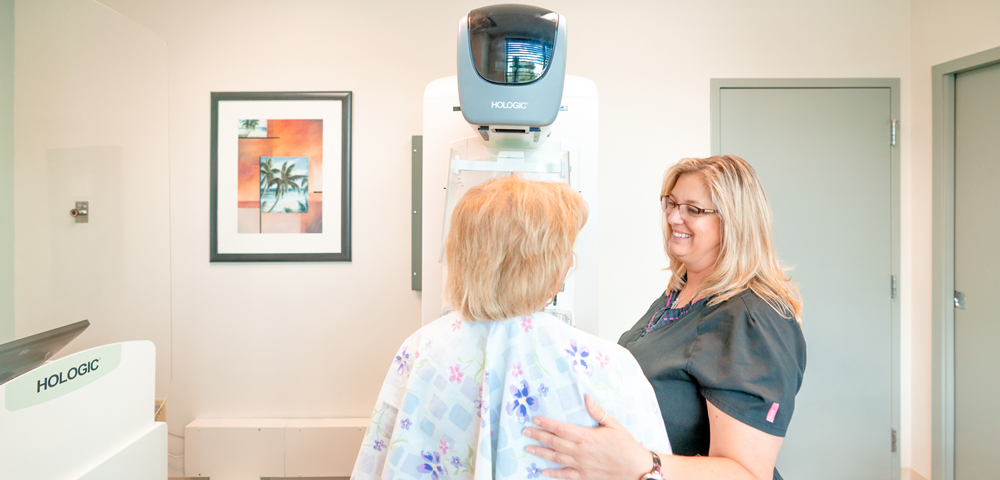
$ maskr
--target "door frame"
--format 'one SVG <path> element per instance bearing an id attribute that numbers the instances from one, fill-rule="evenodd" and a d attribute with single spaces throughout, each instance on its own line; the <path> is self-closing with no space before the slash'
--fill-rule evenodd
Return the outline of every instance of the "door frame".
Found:
<path id="1" fill-rule="evenodd" d="M 992 49 L 940 64 L 932 67 L 933 117 L 933 149 L 932 166 L 933 186 L 932 209 L 932 387 L 932 438 L 931 479 L 954 480 L 955 454 L 954 366 L 955 354 L 954 348 L 955 234 L 955 80 L 957 74 L 1000 63 L 1000 47 Z"/>
<path id="2" fill-rule="evenodd" d="M 896 278 L 897 292 L 891 299 L 891 427 L 895 433 L 895 438 L 887 438 L 891 443 L 894 439 L 897 447 L 891 452 L 892 457 L 891 478 L 897 480 L 901 477 L 900 398 L 901 345 L 900 328 L 901 295 L 898 287 L 901 277 L 901 213 L 901 183 L 900 130 L 897 125 L 895 145 L 890 146 L 891 212 L 891 275 Z M 711 155 L 721 155 L 721 93 L 723 89 L 805 89 L 886 88 L 890 90 L 890 119 L 899 121 L 900 115 L 900 79 L 896 78 L 743 78 L 712 78 L 710 82 L 711 126 Z M 891 125 L 886 125 L 886 140 L 891 141 L 890 133 Z M 892 432 L 887 432 L 887 437 L 891 436 Z"/>

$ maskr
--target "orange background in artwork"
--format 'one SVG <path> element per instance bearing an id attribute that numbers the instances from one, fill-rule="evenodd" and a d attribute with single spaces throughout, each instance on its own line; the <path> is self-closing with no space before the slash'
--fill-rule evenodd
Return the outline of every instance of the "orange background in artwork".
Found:
<path id="1" fill-rule="evenodd" d="M 260 157 L 307 157 L 309 161 L 309 206 L 310 210 L 309 214 L 262 213 L 258 231 L 249 232 L 241 228 L 239 233 L 320 233 L 322 229 L 322 136 L 323 132 L 322 120 L 267 120 L 267 138 L 240 138 L 238 145 L 238 208 L 245 209 L 254 208 L 259 210 L 260 194 Z M 299 224 L 299 231 L 290 231 L 292 224 Z M 272 215 L 284 215 L 288 217 L 268 217 Z M 294 214 L 296 219 L 292 220 Z"/>
<path id="2" fill-rule="evenodd" d="M 261 233 L 287 233 L 296 234 L 301 233 L 302 218 L 303 214 L 299 213 L 260 213 Z"/>
<path id="3" fill-rule="evenodd" d="M 322 233 L 322 193 L 310 192 L 309 197 L 309 209 L 308 213 L 302 215 L 301 233 Z"/>
<path id="4" fill-rule="evenodd" d="M 278 157 L 309 157 L 309 192 L 323 192 L 322 173 L 323 162 L 322 153 L 322 139 L 323 129 L 322 120 L 269 120 L 267 122 L 267 136 L 272 137 L 279 137 L 273 144 L 271 156 Z"/>
<path id="5" fill-rule="evenodd" d="M 242 202 L 255 202 L 259 209 L 260 191 L 260 178 L 259 165 L 261 156 L 273 156 L 272 149 L 275 142 L 270 139 L 262 138 L 240 138 L 238 142 L 238 168 L 239 174 L 238 199 L 241 208 L 245 206 Z"/>

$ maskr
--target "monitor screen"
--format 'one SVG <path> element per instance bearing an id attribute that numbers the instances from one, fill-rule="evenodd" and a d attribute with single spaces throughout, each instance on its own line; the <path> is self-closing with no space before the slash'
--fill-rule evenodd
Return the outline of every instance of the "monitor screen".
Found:
<path id="1" fill-rule="evenodd" d="M 473 62 L 480 76 L 491 82 L 501 84 L 522 84 L 534 82 L 544 74 L 550 63 L 558 25 L 558 15 L 553 12 L 536 7 L 520 5 L 497 5 L 473 10 L 468 15 L 470 45 Z"/>

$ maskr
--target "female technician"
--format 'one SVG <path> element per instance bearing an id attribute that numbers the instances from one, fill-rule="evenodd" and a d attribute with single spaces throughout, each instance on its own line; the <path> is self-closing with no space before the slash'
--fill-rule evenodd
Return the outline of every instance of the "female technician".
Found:
<path id="1" fill-rule="evenodd" d="M 806 345 L 800 328 L 801 302 L 797 291 L 784 274 L 773 249 L 770 208 L 756 173 L 749 164 L 737 156 L 727 155 L 700 159 L 686 158 L 667 170 L 661 189 L 665 247 L 672 273 L 669 286 L 634 327 L 622 335 L 618 342 L 634 355 L 656 393 L 674 456 L 647 451 L 592 399 L 587 398 L 587 409 L 599 425 L 591 430 L 539 416 L 532 422 L 541 428 L 526 428 L 523 433 L 548 447 L 528 446 L 525 451 L 565 467 L 543 471 L 544 476 L 568 479 L 781 479 L 774 465 L 794 409 L 794 398 L 802 382 L 806 361 Z"/>

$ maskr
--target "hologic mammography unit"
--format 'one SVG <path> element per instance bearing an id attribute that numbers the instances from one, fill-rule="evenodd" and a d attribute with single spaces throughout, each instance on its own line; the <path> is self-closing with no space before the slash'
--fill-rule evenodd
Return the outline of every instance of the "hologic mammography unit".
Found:
<path id="1" fill-rule="evenodd" d="M 434 80 L 425 88 L 423 119 L 423 184 L 422 257 L 422 323 L 429 323 L 450 309 L 441 295 L 447 270 L 442 253 L 452 211 L 459 198 L 472 186 L 498 176 L 520 174 L 523 178 L 563 182 L 582 193 L 589 207 L 589 220 L 575 241 L 576 264 L 548 311 L 593 334 L 598 334 L 597 310 L 598 264 L 597 125 L 598 101 L 596 85 L 588 79 L 565 75 L 567 44 L 567 20 L 560 14 L 542 8 L 522 5 L 496 5 L 471 10 L 459 23 L 457 75 Z"/>

